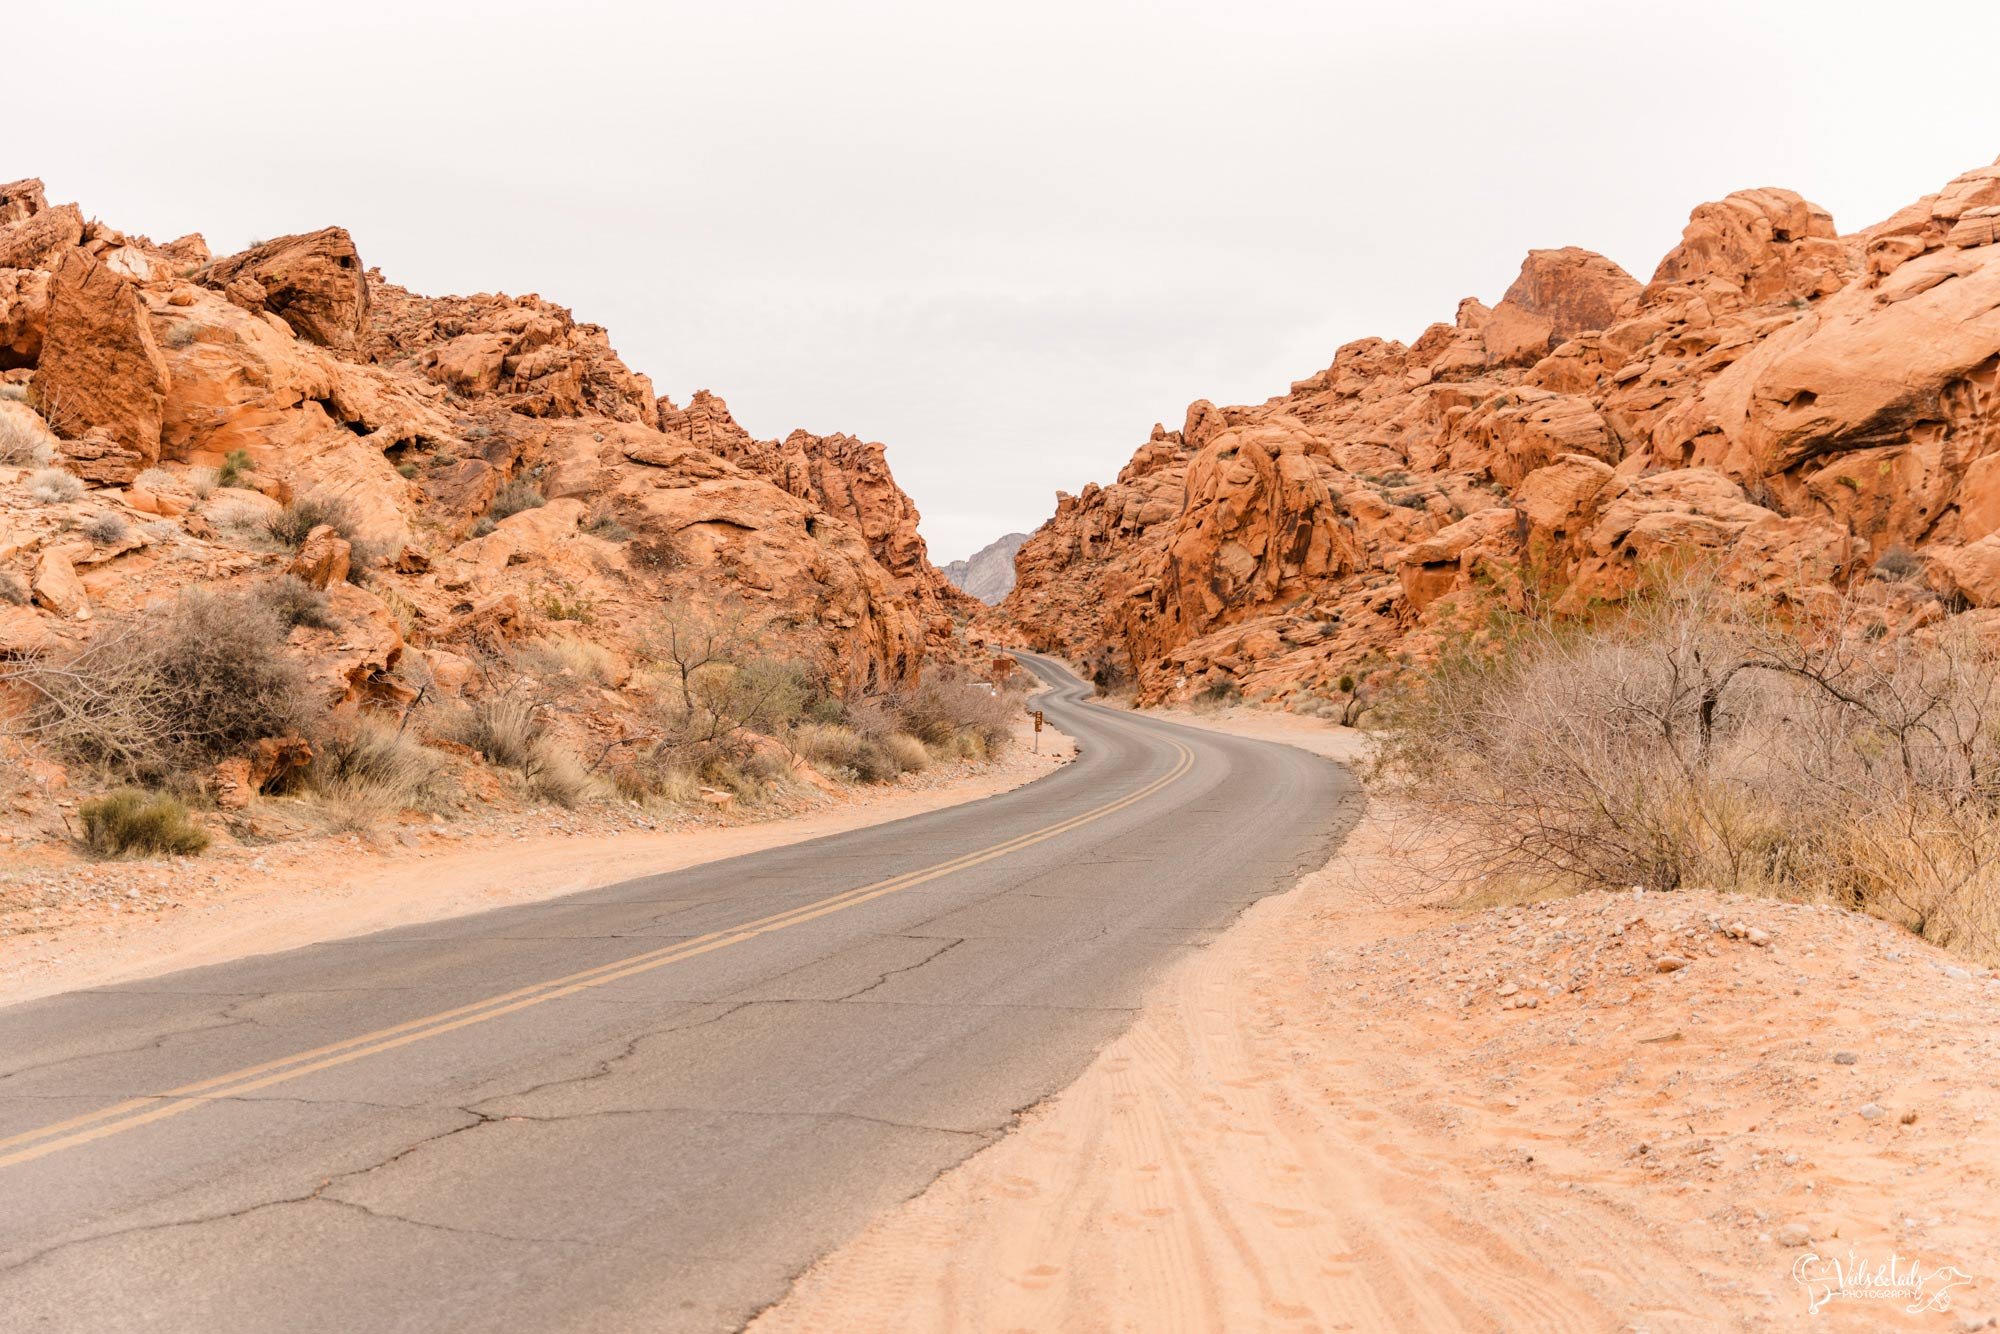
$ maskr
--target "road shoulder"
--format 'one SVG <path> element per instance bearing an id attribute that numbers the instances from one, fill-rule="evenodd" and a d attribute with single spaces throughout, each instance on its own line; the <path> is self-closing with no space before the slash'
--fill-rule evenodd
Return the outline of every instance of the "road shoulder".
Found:
<path id="1" fill-rule="evenodd" d="M 1025 725 L 1008 753 L 984 765 L 944 767 L 885 786 L 813 795 L 812 804 L 763 818 L 741 817 L 665 826 L 636 813 L 533 811 L 464 828 L 421 829 L 378 841 L 352 836 L 229 851 L 228 856 L 167 863 L 105 863 L 62 871 L 58 892 L 80 902 L 45 925 L 31 909 L 0 940 L 0 1005 L 524 903 L 531 903 L 901 819 L 1007 792 L 1040 778 L 1075 756 L 1074 742 L 1051 727 L 1042 733 L 1038 750 Z"/>
<path id="2" fill-rule="evenodd" d="M 1249 908 L 1232 930 L 1172 968 L 1127 1034 L 1107 1046 L 1072 1086 L 1023 1115 L 1019 1127 L 812 1267 L 753 1330 L 1216 1329 L 1690 1329 L 1790 1327 L 1807 1309 L 1792 1270 L 1802 1255 L 1850 1246 L 1974 1274 L 1949 1317 L 1870 1300 L 1834 1304 L 1817 1317 L 1827 1329 L 1938 1328 L 1991 1313 L 2000 1276 L 2000 1080 L 2000 983 L 1877 921 L 1820 907 L 1699 895 L 1596 895 L 1523 909 L 1444 911 L 1401 891 L 1397 813 L 1376 805 L 1328 866 Z M 1311 719 L 1238 710 L 1170 719 L 1353 758 L 1360 738 Z M 1669 974 L 1646 965 L 1664 938 L 1695 961 Z M 1836 1063 L 1834 1046 L 1859 1048 L 1858 1064 Z"/>

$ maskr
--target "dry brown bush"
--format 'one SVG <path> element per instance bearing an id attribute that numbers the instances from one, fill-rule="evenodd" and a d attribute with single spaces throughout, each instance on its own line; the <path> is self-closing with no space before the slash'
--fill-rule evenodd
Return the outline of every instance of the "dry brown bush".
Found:
<path id="1" fill-rule="evenodd" d="M 285 650 L 285 627 L 259 599 L 243 593 L 214 593 L 197 589 L 183 593 L 174 603 L 104 625 L 87 644 L 47 658 L 11 663 L 0 669 L 0 683 L 16 687 L 25 698 L 25 713 L 13 726 L 70 759 L 127 779 L 153 785 L 182 779 L 262 739 L 300 733 L 312 719 L 302 668 Z"/>
<path id="2" fill-rule="evenodd" d="M 1985 958 L 2000 957 L 2000 659 L 1964 625 L 1948 622 L 1908 636 L 1882 637 L 1853 600 L 1825 596 L 1785 613 L 1734 600 L 1701 574 L 1674 575 L 1616 619 L 1593 625 L 1524 622 L 1497 647 L 1449 654 L 1394 708 L 1373 778 L 1433 819 L 1432 851 L 1445 847 L 1449 877 L 1459 884 L 1543 889 L 1703 887 L 1824 898 L 1885 916 L 1936 942 Z"/>

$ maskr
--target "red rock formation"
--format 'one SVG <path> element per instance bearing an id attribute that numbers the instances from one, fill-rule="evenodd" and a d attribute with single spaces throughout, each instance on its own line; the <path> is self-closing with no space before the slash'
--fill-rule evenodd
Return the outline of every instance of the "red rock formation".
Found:
<path id="1" fill-rule="evenodd" d="M 46 206 L 37 181 L 0 187 L 0 254 L 23 262 L 0 270 L 0 370 L 18 384 L 32 368 L 31 402 L 0 401 L 10 431 L 31 435 L 54 424 L 65 468 L 102 489 L 40 503 L 23 468 L 0 468 L 0 569 L 31 601 L 0 607 L 0 655 L 50 652 L 188 586 L 238 587 L 289 573 L 323 591 L 333 629 L 301 625 L 290 640 L 328 704 L 407 704 L 420 680 L 445 693 L 486 688 L 523 642 L 550 635 L 589 639 L 615 662 L 634 661 L 667 613 L 740 619 L 769 653 L 813 661 L 840 690 L 871 691 L 914 682 L 932 653 L 956 650 L 957 597 L 929 565 L 908 498 L 895 486 L 879 444 L 796 433 L 780 445 L 749 441 L 714 398 L 663 415 L 651 383 L 622 363 L 604 330 L 537 296 L 420 297 L 368 273 L 340 228 L 278 239 L 211 263 L 198 235 L 160 246 Z M 264 526 L 283 504 L 310 495 L 346 509 L 341 531 L 315 527 L 296 554 L 273 551 Z M 634 726 L 625 695 L 593 690 L 566 718 L 609 737 Z M 127 518 L 127 539 L 80 543 L 77 528 L 102 513 Z M 199 472 L 228 462 L 233 485 L 217 488 Z M 513 514 L 492 509 L 504 489 Z"/>
<path id="2" fill-rule="evenodd" d="M 151 321 L 134 285 L 105 259 L 83 250 L 70 250 L 55 273 L 50 288 L 47 326 L 34 378 L 35 392 L 51 425 L 63 440 L 80 476 L 99 482 L 128 482 L 158 457 L 168 378 L 167 364 L 154 338 Z"/>
<path id="3" fill-rule="evenodd" d="M 266 310 L 282 319 L 300 337 L 323 347 L 352 352 L 360 346 L 367 328 L 369 289 L 355 245 L 344 228 L 330 227 L 314 233 L 277 238 L 211 264 L 199 277 L 203 284 L 225 293 L 232 302 L 250 311 Z"/>
<path id="4" fill-rule="evenodd" d="M 1969 172 L 1882 224 L 1842 238 L 1825 212 L 1787 190 L 1748 190 L 1694 210 L 1682 239 L 1643 288 L 1602 257 L 1574 249 L 1532 252 L 1513 286 L 1492 310 L 1471 299 L 1409 346 L 1367 338 L 1341 348 L 1330 367 L 1261 406 L 1194 405 L 1181 432 L 1156 430 L 1113 485 L 1065 497 L 1017 556 L 1018 585 L 1000 610 L 1031 643 L 1067 653 L 1106 675 L 1134 678 L 1148 700 L 1224 684 L 1281 695 L 1322 690 L 1478 626 L 1487 607 L 1556 595 L 1574 606 L 1625 595 L 1648 565 L 1708 553 L 1740 586 L 1780 596 L 1853 579 L 1892 546 L 1914 549 L 1928 586 L 1883 580 L 1868 586 L 1906 622 L 1940 614 L 1939 596 L 2000 607 L 2000 243 L 2000 164 Z"/>
<path id="5" fill-rule="evenodd" d="M 717 453 L 853 526 L 863 536 L 873 557 L 897 579 L 899 588 L 916 602 L 935 647 L 942 651 L 952 635 L 954 614 L 965 615 L 976 609 L 929 561 L 927 547 L 918 530 L 920 516 L 912 500 L 898 487 L 888 466 L 884 446 L 842 434 L 818 436 L 796 429 L 783 442 L 754 440 L 734 420 L 723 400 L 703 389 L 684 411 L 665 398 L 658 403 L 663 430 L 669 435 Z"/>

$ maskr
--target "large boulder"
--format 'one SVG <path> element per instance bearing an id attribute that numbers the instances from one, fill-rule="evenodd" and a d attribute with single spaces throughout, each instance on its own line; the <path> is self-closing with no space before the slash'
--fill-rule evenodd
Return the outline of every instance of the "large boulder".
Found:
<path id="1" fill-rule="evenodd" d="M 1583 332 L 1604 329 L 1614 322 L 1621 306 L 1640 292 L 1640 284 L 1614 262 L 1589 250 L 1570 247 L 1557 250 L 1530 250 L 1516 279 L 1486 320 L 1481 334 L 1489 355 L 1498 363 L 1528 365 L 1540 360 L 1561 342 Z"/>
<path id="2" fill-rule="evenodd" d="M 31 178 L 0 185 L 0 268 L 52 269 L 62 253 L 80 243 L 85 229 L 81 211 L 73 204 L 50 208 L 45 199 L 41 180 Z"/>
<path id="3" fill-rule="evenodd" d="M 1789 190 L 1766 188 L 1735 192 L 1720 201 L 1702 204 L 1693 211 L 1680 244 L 1661 261 L 1645 294 L 1649 300 L 1669 296 L 1676 287 L 1699 289 L 1712 305 L 1727 299 L 1730 303 L 1751 304 L 1787 299 L 1811 300 L 1837 290 L 1846 280 L 1846 256 L 1829 212 Z"/>
<path id="4" fill-rule="evenodd" d="M 154 338 L 149 317 L 134 285 L 93 255 L 75 249 L 66 256 L 51 283 L 46 332 L 33 386 L 44 413 L 64 441 L 81 440 L 95 430 L 115 442 L 115 449 L 96 445 L 87 448 L 95 481 L 126 482 L 159 457 L 164 404 L 169 385 L 167 362 Z"/>
<path id="5" fill-rule="evenodd" d="M 300 337 L 317 345 L 351 353 L 360 347 L 367 328 L 369 293 L 365 272 L 351 237 L 343 228 L 331 227 L 312 233 L 280 237 L 210 264 L 200 281 L 246 304 L 253 304 L 278 316 Z"/>

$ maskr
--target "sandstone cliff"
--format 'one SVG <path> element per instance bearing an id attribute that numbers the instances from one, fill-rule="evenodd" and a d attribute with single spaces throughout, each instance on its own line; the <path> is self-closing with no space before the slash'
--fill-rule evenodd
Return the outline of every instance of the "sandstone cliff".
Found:
<path id="1" fill-rule="evenodd" d="M 868 692 L 914 682 L 931 654 L 953 651 L 960 597 L 932 566 L 878 444 L 796 433 L 781 445 L 749 441 L 712 397 L 678 411 L 617 356 L 605 331 L 536 296 L 419 297 L 364 268 L 353 239 L 339 227 L 273 240 L 220 259 L 195 235 L 162 246 L 47 203 L 40 181 L 0 187 L 0 663 L 87 643 L 102 624 L 187 588 L 251 586 L 291 568 L 330 598 L 333 629 L 297 628 L 291 648 L 306 659 L 330 709 L 481 690 L 519 647 L 552 636 L 591 645 L 601 687 L 564 713 L 576 729 L 612 738 L 631 728 L 617 691 L 664 607 L 740 615 L 768 652 L 811 661 L 839 691 Z M 339 531 L 316 534 L 295 552 L 272 540 L 272 517 L 307 500 L 344 516 Z"/>
<path id="2" fill-rule="evenodd" d="M 966 559 L 949 563 L 941 570 L 945 579 L 970 596 L 987 605 L 998 605 L 1015 585 L 1014 557 L 1027 538 L 1026 533 L 1009 533 L 985 546 Z"/>
<path id="3" fill-rule="evenodd" d="M 1000 609 L 1016 635 L 1135 684 L 1146 700 L 1231 688 L 1276 696 L 1333 692 L 1480 626 L 1489 608 L 1551 598 L 1572 609 L 1624 596 L 1652 565 L 1708 555 L 1739 585 L 1783 598 L 1862 577 L 1887 626 L 2000 606 L 2000 163 L 1965 173 L 1883 223 L 1843 236 L 1825 211 L 1785 189 L 1748 190 L 1695 209 L 1678 245 L 1643 286 L 1605 258 L 1577 248 L 1532 252 L 1497 306 L 1470 299 L 1410 345 L 1369 337 L 1340 348 L 1331 366 L 1259 406 L 1192 405 L 1178 430 L 1157 426 L 1113 484 L 1066 496 L 1017 556 L 1019 584 Z"/>

